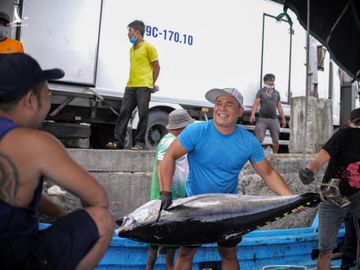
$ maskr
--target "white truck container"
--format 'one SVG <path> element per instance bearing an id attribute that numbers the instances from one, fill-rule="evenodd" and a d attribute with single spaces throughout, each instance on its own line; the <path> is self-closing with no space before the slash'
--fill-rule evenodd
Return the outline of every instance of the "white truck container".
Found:
<path id="1" fill-rule="evenodd" d="M 131 46 L 127 36 L 127 24 L 136 19 L 142 20 L 146 23 L 145 39 L 157 48 L 161 70 L 157 84 L 161 90 L 152 95 L 146 141 L 148 148 L 153 149 L 166 131 L 165 127 L 168 113 L 177 108 L 186 108 L 195 119 L 203 120 L 211 117 L 211 105 L 204 97 L 206 91 L 212 88 L 236 87 L 244 94 L 245 113 L 239 122 L 250 130 L 255 127 L 248 122 L 251 109 L 257 90 L 261 87 L 263 74 L 274 73 L 276 77 L 276 89 L 280 92 L 287 119 L 289 119 L 289 101 L 292 96 L 305 95 L 305 32 L 298 22 L 295 15 L 289 12 L 293 22 L 293 32 L 291 36 L 289 23 L 284 21 L 278 22 L 274 18 L 282 12 L 282 5 L 266 0 L 185 0 L 179 1 L 157 0 L 150 1 L 144 0 L 131 1 L 123 0 L 23 0 L 18 4 L 14 4 L 14 0 L 1 0 L 0 9 L 22 19 L 13 29 L 13 33 L 22 41 L 26 52 L 38 60 L 43 68 L 61 67 L 67 75 L 61 80 L 50 83 L 52 108 L 47 119 L 55 121 L 46 125 L 58 125 L 64 136 L 77 136 L 76 126 L 72 125 L 70 130 L 66 130 L 66 123 L 88 123 L 91 129 L 91 143 L 93 147 L 103 147 L 113 137 L 113 129 L 121 103 L 129 72 L 129 50 Z M 328 55 L 324 60 L 325 71 L 317 76 L 319 97 L 328 97 L 329 80 Z M 289 137 L 289 129 L 281 129 L 280 144 L 286 147 Z M 136 110 L 129 124 L 129 131 L 135 130 L 138 120 Z M 335 90 L 332 96 L 334 100 L 338 100 L 338 94 Z M 336 75 L 331 77 L 334 81 L 338 80 Z M 129 136 L 128 145 L 132 144 Z M 338 112 L 335 106 L 334 113 Z"/>

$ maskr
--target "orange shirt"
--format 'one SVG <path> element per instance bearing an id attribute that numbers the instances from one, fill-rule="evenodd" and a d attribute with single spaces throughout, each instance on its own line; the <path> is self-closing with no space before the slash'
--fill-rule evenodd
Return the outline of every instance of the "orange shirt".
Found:
<path id="1" fill-rule="evenodd" d="M 13 53 L 24 53 L 24 51 L 22 43 L 20 41 L 8 38 L 4 39 L 6 40 L 0 41 L 0 53 L 4 54 Z"/>

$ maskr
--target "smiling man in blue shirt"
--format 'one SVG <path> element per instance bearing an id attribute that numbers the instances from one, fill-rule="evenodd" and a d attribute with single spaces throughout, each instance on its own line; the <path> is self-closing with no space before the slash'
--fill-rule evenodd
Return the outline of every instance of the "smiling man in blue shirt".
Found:
<path id="1" fill-rule="evenodd" d="M 213 120 L 193 124 L 187 127 L 172 144 L 169 148 L 160 166 L 161 198 L 161 209 L 167 209 L 171 203 L 171 181 L 175 166 L 175 160 L 188 152 L 189 173 L 186 185 L 187 196 L 209 193 L 238 193 L 238 176 L 245 163 L 249 160 L 256 172 L 261 176 L 272 191 L 279 195 L 292 195 L 293 193 L 284 180 L 269 164 L 266 160 L 261 146 L 256 137 L 251 133 L 237 125 L 238 118 L 243 114 L 243 97 L 237 89 L 231 88 L 213 89 L 207 92 L 205 97 L 214 104 Z M 242 237 L 218 243 L 219 251 L 222 261 L 222 270 L 233 270 L 240 269 L 236 254 L 236 247 Z M 175 270 L 192 269 L 192 260 L 196 251 L 196 247 L 181 247 L 175 266 Z"/>

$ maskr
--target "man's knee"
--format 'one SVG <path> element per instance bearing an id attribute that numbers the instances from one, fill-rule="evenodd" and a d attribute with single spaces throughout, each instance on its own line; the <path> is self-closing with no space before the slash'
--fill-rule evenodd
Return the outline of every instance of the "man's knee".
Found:
<path id="1" fill-rule="evenodd" d="M 254 133 L 255 131 L 255 136 L 257 137 L 260 142 L 262 142 L 264 140 L 266 129 L 265 130 L 259 127 L 255 127 Z"/>
<path id="2" fill-rule="evenodd" d="M 260 142 L 261 144 L 263 142 L 265 135 L 265 134 L 260 133 L 262 132 L 256 132 L 255 130 L 255 135 Z"/>
<path id="3" fill-rule="evenodd" d="M 278 134 L 274 135 L 271 135 L 273 145 L 274 144 L 279 144 L 279 138 Z"/>
<path id="4" fill-rule="evenodd" d="M 87 211 L 96 224 L 99 232 L 100 237 L 101 236 L 111 236 L 113 233 L 114 225 L 114 221 L 112 215 L 105 209 L 101 207 L 87 207 L 83 210 Z"/>

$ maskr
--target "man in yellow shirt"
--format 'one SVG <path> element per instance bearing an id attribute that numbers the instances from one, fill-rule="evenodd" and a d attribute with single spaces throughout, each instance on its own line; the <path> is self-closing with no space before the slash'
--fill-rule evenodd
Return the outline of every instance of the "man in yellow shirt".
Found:
<path id="1" fill-rule="evenodd" d="M 10 34 L 10 29 L 9 24 L 10 20 L 9 16 L 5 13 L 0 11 L 0 54 L 17 53 L 23 53 L 24 51 L 22 43 L 20 41 L 12 39 L 8 37 Z"/>
<path id="2" fill-rule="evenodd" d="M 138 106 L 139 121 L 135 138 L 135 146 L 131 149 L 141 150 L 145 148 L 145 136 L 147 127 L 149 111 L 149 104 L 151 93 L 155 87 L 155 83 L 159 75 L 160 69 L 157 52 L 154 46 L 153 46 L 143 39 L 145 28 L 144 22 L 139 20 L 135 20 L 128 25 L 128 36 L 130 41 L 133 45 L 130 50 L 130 68 L 129 77 L 122 102 L 120 111 L 120 115 L 117 121 L 114 131 L 114 135 L 115 141 L 107 143 L 106 147 L 110 149 L 120 149 L 124 148 L 124 143 L 128 122 L 135 107 Z"/>

